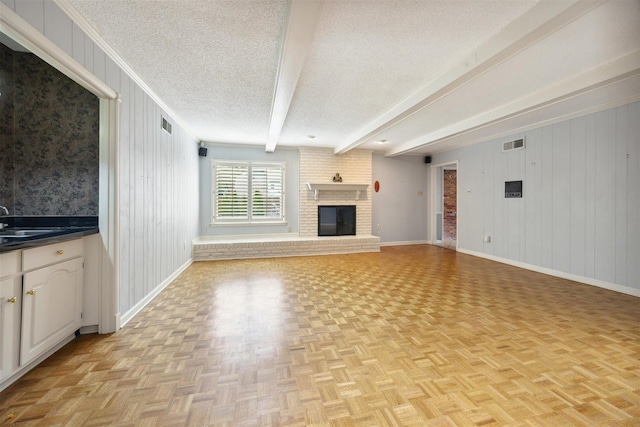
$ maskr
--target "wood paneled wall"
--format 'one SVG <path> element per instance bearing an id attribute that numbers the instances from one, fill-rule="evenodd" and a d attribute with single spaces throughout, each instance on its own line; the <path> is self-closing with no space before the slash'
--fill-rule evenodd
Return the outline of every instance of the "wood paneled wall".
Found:
<path id="1" fill-rule="evenodd" d="M 434 156 L 433 164 L 459 159 L 459 245 L 468 250 L 614 284 L 621 290 L 640 295 L 640 103 L 636 102 L 503 138 Z M 504 181 L 523 179 L 523 199 L 504 199 Z M 502 152 L 502 143 L 522 136 L 526 138 L 526 149 Z M 492 235 L 491 243 L 483 243 L 484 235 Z"/>
<path id="2" fill-rule="evenodd" d="M 124 316 L 191 257 L 191 240 L 198 234 L 198 161 L 196 140 L 190 136 L 165 112 L 61 10 L 51 1 L 1 0 L 8 6 L 95 75 L 121 95 L 120 115 L 118 200 L 119 204 L 119 311 Z M 160 128 L 161 114 L 173 124 L 173 134 L 169 135 Z"/>

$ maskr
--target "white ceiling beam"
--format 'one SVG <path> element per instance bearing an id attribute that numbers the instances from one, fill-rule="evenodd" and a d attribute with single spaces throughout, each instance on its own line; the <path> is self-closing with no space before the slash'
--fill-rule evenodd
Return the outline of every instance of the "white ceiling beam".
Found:
<path id="1" fill-rule="evenodd" d="M 486 43 L 454 67 L 374 120 L 334 150 L 334 154 L 343 154 L 364 143 L 372 141 L 376 135 L 390 128 L 449 94 L 530 46 L 577 19 L 606 1 L 604 0 L 543 0 L 522 16 L 514 21 Z"/>
<path id="2" fill-rule="evenodd" d="M 284 34 L 276 80 L 274 88 L 273 101 L 271 110 L 269 132 L 265 148 L 266 152 L 274 152 L 280 136 L 307 54 L 311 45 L 323 3 L 319 0 L 304 1 L 300 0 L 292 0 L 289 5 L 289 14 L 287 26 Z"/>
<path id="3" fill-rule="evenodd" d="M 539 91 L 487 112 L 474 116 L 397 146 L 386 152 L 384 156 L 391 157 L 406 154 L 414 150 L 437 145 L 443 143 L 452 138 L 489 126 L 494 126 L 518 116 L 539 110 L 626 79 L 636 76 L 640 74 L 640 50 L 626 56 L 576 76 L 549 86 Z"/>

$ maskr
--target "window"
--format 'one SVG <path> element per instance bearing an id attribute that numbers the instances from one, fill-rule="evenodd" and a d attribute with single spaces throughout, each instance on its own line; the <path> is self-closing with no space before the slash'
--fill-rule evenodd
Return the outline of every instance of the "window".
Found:
<path id="1" fill-rule="evenodd" d="M 259 163 L 212 161 L 213 201 L 213 223 L 265 223 L 272 222 L 281 223 L 285 221 L 284 206 L 284 185 L 285 163 Z"/>

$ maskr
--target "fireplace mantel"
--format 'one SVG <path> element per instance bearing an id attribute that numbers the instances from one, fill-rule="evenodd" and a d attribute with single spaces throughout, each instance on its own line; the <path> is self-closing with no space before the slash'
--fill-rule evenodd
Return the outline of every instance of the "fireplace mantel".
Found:
<path id="1" fill-rule="evenodd" d="M 333 183 L 306 183 L 307 187 L 310 191 L 314 191 L 314 199 L 318 200 L 320 190 L 321 191 L 355 191 L 355 200 L 359 200 L 361 191 L 366 191 L 369 185 L 367 184 L 355 184 Z"/>

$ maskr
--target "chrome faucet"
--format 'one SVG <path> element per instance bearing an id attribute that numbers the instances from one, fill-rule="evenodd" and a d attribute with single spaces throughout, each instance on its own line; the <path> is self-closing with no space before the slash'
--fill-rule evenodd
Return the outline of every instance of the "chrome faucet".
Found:
<path id="1" fill-rule="evenodd" d="M 5 206 L 0 206 L 0 209 L 4 211 L 7 217 L 9 215 L 9 211 L 8 210 Z M 2 231 L 9 225 L 2 222 L 0 222 L 0 231 Z"/>

